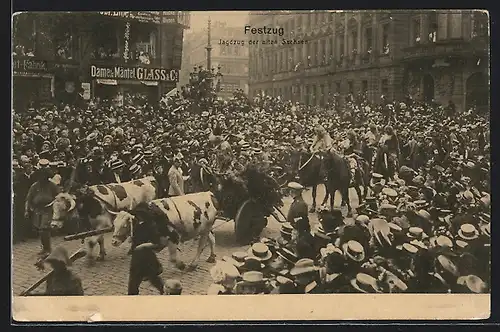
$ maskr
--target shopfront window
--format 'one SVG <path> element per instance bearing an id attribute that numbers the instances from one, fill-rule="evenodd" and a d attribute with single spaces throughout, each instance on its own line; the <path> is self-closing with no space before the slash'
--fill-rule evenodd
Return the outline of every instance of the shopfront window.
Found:
<path id="1" fill-rule="evenodd" d="M 13 23 L 13 54 L 19 56 L 35 56 L 36 48 L 35 49 L 36 39 L 36 26 L 35 17 L 28 13 L 24 13 L 14 16 Z"/>

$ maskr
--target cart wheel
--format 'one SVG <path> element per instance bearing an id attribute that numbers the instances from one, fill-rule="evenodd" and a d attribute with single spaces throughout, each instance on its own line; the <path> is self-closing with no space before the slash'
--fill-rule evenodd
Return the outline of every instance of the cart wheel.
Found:
<path id="1" fill-rule="evenodd" d="M 250 200 L 246 200 L 239 208 L 235 218 L 235 233 L 236 239 L 238 243 L 244 245 L 249 243 L 250 241 L 261 233 L 266 224 L 267 219 L 260 213 L 261 209 L 258 204 L 255 203 Z"/>

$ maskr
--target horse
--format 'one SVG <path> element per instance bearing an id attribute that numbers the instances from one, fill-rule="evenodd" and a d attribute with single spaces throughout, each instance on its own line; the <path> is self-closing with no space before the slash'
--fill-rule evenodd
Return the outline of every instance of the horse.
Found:
<path id="1" fill-rule="evenodd" d="M 291 167 L 295 174 L 297 174 L 300 182 L 304 187 L 312 187 L 312 205 L 309 212 L 315 212 L 316 206 L 317 186 L 320 184 L 325 184 L 325 196 L 321 205 L 325 205 L 329 197 L 333 201 L 325 180 L 323 161 L 323 156 L 319 154 L 315 154 L 308 152 L 301 152 L 293 153 L 292 151 L 291 159 Z"/>
<path id="2" fill-rule="evenodd" d="M 368 162 L 358 158 L 354 174 L 352 175 L 349 162 L 347 158 L 339 154 L 332 149 L 325 156 L 323 160 L 327 176 L 326 185 L 330 198 L 330 207 L 333 211 L 335 193 L 338 189 L 342 197 L 341 206 L 347 206 L 349 216 L 352 212 L 349 196 L 349 188 L 354 186 L 360 203 L 366 198 L 368 189 L 369 177 Z M 363 187 L 363 193 L 361 193 L 361 187 Z"/>

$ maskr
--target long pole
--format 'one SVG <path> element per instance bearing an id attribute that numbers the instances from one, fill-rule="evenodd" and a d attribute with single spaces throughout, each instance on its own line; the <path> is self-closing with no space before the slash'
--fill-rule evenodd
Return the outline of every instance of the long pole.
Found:
<path id="1" fill-rule="evenodd" d="M 207 38 L 208 40 L 206 48 L 207 52 L 207 69 L 210 73 L 211 67 L 211 49 L 212 51 L 211 42 L 211 21 L 209 16 L 208 23 L 208 29 Z"/>

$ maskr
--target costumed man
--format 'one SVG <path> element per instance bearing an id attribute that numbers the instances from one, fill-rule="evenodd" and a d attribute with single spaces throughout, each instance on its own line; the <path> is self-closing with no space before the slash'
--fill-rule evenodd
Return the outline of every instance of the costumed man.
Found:
<path id="1" fill-rule="evenodd" d="M 289 209 L 286 220 L 294 227 L 294 231 L 292 231 L 292 242 L 296 242 L 298 234 L 296 227 L 296 221 L 300 220 L 303 218 L 308 218 L 308 207 L 302 196 L 302 194 L 304 187 L 300 184 L 296 182 L 291 182 L 287 185 L 291 194 L 293 201 Z"/>
<path id="2" fill-rule="evenodd" d="M 42 256 L 47 255 L 51 252 L 51 243 L 50 224 L 52 217 L 52 208 L 51 204 L 60 191 L 60 188 L 49 179 L 52 177 L 52 172 L 49 166 L 49 161 L 45 159 L 41 159 L 38 164 L 40 168 L 35 172 L 36 182 L 32 184 L 27 194 L 25 205 L 25 217 L 27 220 L 30 216 L 33 222 L 33 226 L 39 231 L 42 249 L 38 254 Z"/>

